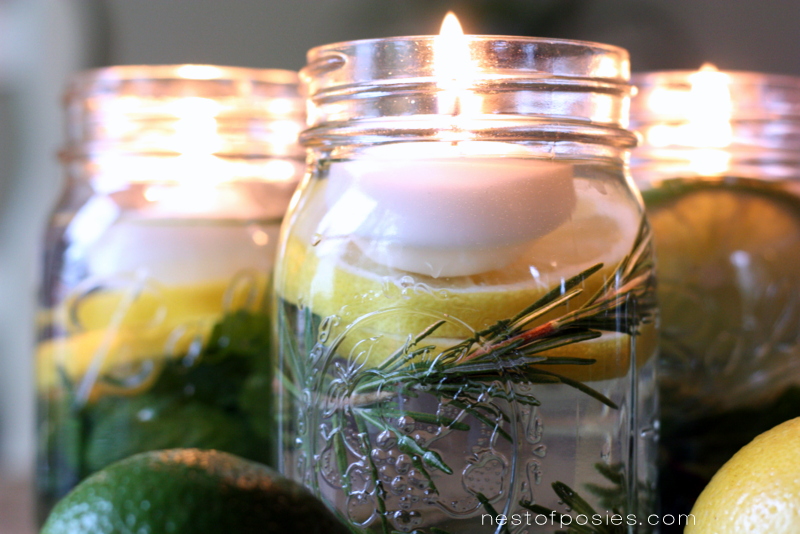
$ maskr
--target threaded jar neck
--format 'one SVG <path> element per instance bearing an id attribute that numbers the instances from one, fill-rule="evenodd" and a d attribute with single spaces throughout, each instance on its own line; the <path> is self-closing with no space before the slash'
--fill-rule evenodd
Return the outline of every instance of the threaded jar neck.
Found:
<path id="1" fill-rule="evenodd" d="M 301 72 L 309 100 L 308 130 L 300 137 L 307 146 L 326 146 L 362 142 L 446 140 L 569 141 L 595 142 L 622 148 L 632 146 L 636 139 L 626 130 L 629 99 L 629 59 L 625 49 L 594 43 L 550 39 L 460 35 L 461 51 L 447 51 L 442 45 L 441 36 L 405 37 L 345 42 L 321 46 L 308 52 L 308 64 Z"/>
<path id="2" fill-rule="evenodd" d="M 642 183 L 676 177 L 731 176 L 768 179 L 800 178 L 800 77 L 747 72 L 732 72 L 718 71 L 711 66 L 697 71 L 670 71 L 636 74 L 632 80 L 638 91 L 631 108 L 631 127 L 640 133 L 643 143 L 632 153 L 631 166 L 635 178 Z"/>
<path id="3" fill-rule="evenodd" d="M 305 120 L 304 100 L 299 95 L 297 74 L 291 71 L 250 69 L 207 65 L 163 65 L 159 66 L 117 66 L 79 73 L 71 80 L 64 101 L 67 118 L 66 144 L 61 156 L 71 178 L 88 181 L 96 190 L 109 191 L 120 190 L 133 183 L 201 184 L 212 185 L 240 180 L 295 184 L 303 169 L 305 150 L 297 141 Z"/>
<path id="4" fill-rule="evenodd" d="M 110 66 L 77 74 L 68 86 L 64 101 L 68 119 L 66 153 L 68 157 L 89 156 L 103 151 L 114 150 L 136 154 L 180 154 L 193 150 L 226 156 L 303 155 L 303 149 L 295 142 L 304 120 L 304 104 L 298 93 L 298 81 L 296 73 L 290 71 L 252 69 L 206 65 Z"/>

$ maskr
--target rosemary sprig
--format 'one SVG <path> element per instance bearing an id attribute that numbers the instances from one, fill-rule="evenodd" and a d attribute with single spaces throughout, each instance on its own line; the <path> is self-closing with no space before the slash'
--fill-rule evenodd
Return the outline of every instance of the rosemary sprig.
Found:
<path id="1" fill-rule="evenodd" d="M 477 493 L 476 497 L 488 514 L 495 518 L 499 516 L 497 511 L 486 497 L 486 496 L 481 493 Z M 507 523 L 503 523 L 498 530 L 499 533 L 505 534 L 509 534 L 509 531 Z"/>
<path id="2" fill-rule="evenodd" d="M 551 357 L 545 351 L 598 338 L 604 331 L 636 335 L 640 324 L 649 321 L 654 304 L 653 266 L 650 257 L 650 232 L 643 221 L 631 253 L 622 260 L 595 293 L 574 309 L 548 321 L 543 318 L 572 304 L 585 290 L 585 282 L 598 274 L 604 265 L 597 264 L 562 282 L 529 306 L 462 341 L 435 354 L 436 346 L 422 343 L 444 324 L 445 320 L 436 321 L 415 336 L 409 336 L 404 345 L 384 359 L 380 366 L 353 373 L 348 380 L 337 379 L 346 385 L 345 395 L 334 400 L 318 397 L 328 410 L 333 410 L 338 432 L 334 438 L 338 469 L 344 469 L 348 459 L 343 435 L 345 420 L 352 417 L 357 428 L 363 455 L 376 487 L 375 498 L 383 534 L 392 532 L 386 516 L 386 492 L 373 459 L 368 427 L 393 436 L 400 451 L 409 455 L 414 466 L 426 479 L 430 490 L 437 492 L 433 475 L 436 470 L 450 476 L 454 471 L 437 452 L 402 432 L 399 421 L 407 417 L 455 432 L 469 430 L 470 426 L 459 419 L 469 416 L 492 429 L 495 436 L 513 443 L 513 436 L 504 428 L 512 419 L 495 401 L 536 406 L 541 402 L 530 393 L 517 391 L 516 384 L 562 384 L 575 389 L 614 409 L 619 408 L 612 400 L 586 384 L 545 368 L 554 365 L 593 365 L 595 359 Z M 415 397 L 424 392 L 437 397 L 440 403 L 459 410 L 457 418 L 403 411 L 394 400 L 402 396 Z M 571 509 L 592 508 L 564 485 L 555 489 L 564 502 L 571 501 Z M 323 339 L 312 348 L 311 360 L 319 360 L 322 349 L 331 362 L 342 338 L 325 347 Z M 304 374 L 316 365 L 292 365 L 296 379 L 323 386 L 322 378 Z M 490 513 L 493 508 L 485 495 L 476 495 L 480 503 Z M 350 483 L 342 472 L 343 483 L 348 487 Z M 541 507 L 529 504 L 531 511 Z M 307 318 L 304 327 L 311 326 Z"/>
<path id="3" fill-rule="evenodd" d="M 568 525 L 566 530 L 556 531 L 560 534 L 623 534 L 628 531 L 623 524 L 616 524 L 608 520 L 608 514 L 604 515 L 598 512 L 569 486 L 561 482 L 553 482 L 552 487 L 559 499 L 569 510 L 592 519 L 600 518 L 600 525 L 593 521 L 586 524 L 576 524 L 571 516 L 553 510 L 543 506 L 520 500 L 520 506 L 537 514 L 553 517 L 562 525 Z M 610 512 L 622 519 L 622 512 L 616 508 Z M 605 516 L 606 521 L 602 521 Z"/>

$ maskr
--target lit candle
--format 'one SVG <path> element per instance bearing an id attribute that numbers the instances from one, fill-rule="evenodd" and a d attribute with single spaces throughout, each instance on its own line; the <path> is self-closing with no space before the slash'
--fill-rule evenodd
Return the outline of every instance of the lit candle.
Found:
<path id="1" fill-rule="evenodd" d="M 448 34 L 449 21 L 440 36 L 402 37 L 335 43 L 310 50 L 303 76 L 309 97 L 309 127 L 300 138 L 310 149 L 310 168 L 284 226 L 275 278 L 276 326 L 281 375 L 276 381 L 282 408 L 279 468 L 300 480 L 358 530 L 475 532 L 485 511 L 515 509 L 522 500 L 561 510 L 556 481 L 579 491 L 596 478 L 597 457 L 608 466 L 646 463 L 651 448 L 642 429 L 652 427 L 651 400 L 637 397 L 639 376 L 651 382 L 653 321 L 646 315 L 653 303 L 649 238 L 640 202 L 625 169 L 627 150 L 636 138 L 625 129 L 629 97 L 627 52 L 606 45 L 545 39 Z M 368 479 L 386 491 L 372 491 L 359 481 Z M 603 394 L 584 398 L 590 387 Z M 596 402 L 608 393 L 613 403 Z"/>
<path id="2" fill-rule="evenodd" d="M 297 137 L 302 127 L 302 102 L 297 93 L 297 76 L 291 72 L 186 65 L 178 66 L 130 66 L 102 69 L 77 76 L 68 90 L 69 138 L 63 156 L 73 182 L 93 193 L 53 219 L 63 226 L 64 246 L 58 293 L 60 301 L 47 313 L 54 321 L 53 331 L 67 333 L 40 344 L 41 382 L 48 387 L 57 381 L 54 361 L 80 382 L 80 398 L 86 401 L 101 371 L 121 364 L 182 352 L 178 338 L 205 335 L 222 314 L 247 306 L 260 305 L 271 270 L 280 222 L 304 165 Z"/>
<path id="3" fill-rule="evenodd" d="M 572 164 L 532 159 L 523 147 L 511 143 L 475 141 L 458 126 L 467 124 L 479 111 L 469 89 L 475 68 L 469 59 L 469 49 L 455 15 L 449 13 L 436 42 L 434 57 L 437 76 L 439 113 L 445 115 L 448 128 L 443 129 L 440 142 L 397 143 L 365 149 L 356 161 L 335 162 L 330 165 L 326 198 L 329 211 L 319 227 L 324 235 L 353 235 L 355 242 L 371 260 L 389 267 L 434 277 L 463 276 L 502 268 L 519 256 L 533 240 L 548 234 L 568 220 L 576 205 Z"/>
<path id="4" fill-rule="evenodd" d="M 655 87 L 649 92 L 646 105 L 652 115 L 670 119 L 641 128 L 646 145 L 657 149 L 667 147 L 685 147 L 678 155 L 685 156 L 690 169 L 700 175 L 714 176 L 727 170 L 730 163 L 730 153 L 727 149 L 733 141 L 733 133 L 731 122 L 733 107 L 730 89 L 730 76 L 723 72 L 719 72 L 714 65 L 706 63 L 696 72 L 689 74 L 686 78 L 690 86 L 688 90 Z"/>
<path id="5" fill-rule="evenodd" d="M 288 97 L 262 101 L 237 94 L 233 98 L 181 97 L 176 95 L 115 97 L 101 104 L 103 134 L 132 139 L 153 149 L 131 155 L 125 150 L 107 150 L 94 156 L 91 184 L 97 193 L 78 212 L 67 230 L 73 256 L 84 257 L 89 276 L 101 281 L 133 273 L 171 285 L 186 285 L 210 281 L 227 281 L 244 269 L 268 270 L 277 238 L 277 228 L 304 165 L 297 155 L 297 136 L 303 125 L 295 111 L 297 104 L 287 105 Z M 258 122 L 258 134 L 268 130 L 271 153 L 257 158 L 230 156 L 238 135 L 234 128 L 244 121 Z M 187 65 L 178 69 L 178 75 L 189 80 L 212 80 L 225 74 L 215 67 Z M 282 106 L 274 120 L 264 114 Z"/>
<path id="6" fill-rule="evenodd" d="M 41 460 L 40 502 L 53 503 L 76 483 L 114 461 L 148 450 L 185 447 L 214 448 L 263 462 L 270 458 L 269 393 L 272 373 L 267 292 L 279 225 L 304 164 L 304 152 L 297 142 L 304 115 L 295 72 L 198 65 L 110 67 L 76 75 L 66 95 L 68 138 L 62 157 L 70 178 L 48 234 L 36 356 Z M 71 421 L 81 419 L 79 437 Z M 177 420 L 184 432 L 173 432 Z"/>

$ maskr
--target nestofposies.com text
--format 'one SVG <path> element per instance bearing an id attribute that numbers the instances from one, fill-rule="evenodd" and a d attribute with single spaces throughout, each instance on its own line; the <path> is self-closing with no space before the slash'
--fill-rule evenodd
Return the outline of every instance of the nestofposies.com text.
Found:
<path id="1" fill-rule="evenodd" d="M 670 526 L 674 525 L 685 526 L 690 524 L 694 526 L 695 518 L 693 514 L 681 514 L 677 515 L 669 514 L 661 515 L 651 514 L 642 519 L 633 514 L 622 515 L 617 513 L 597 514 L 588 515 L 580 514 L 573 516 L 553 511 L 549 514 L 545 514 L 528 512 L 511 514 L 507 515 L 503 514 L 494 515 L 488 514 L 482 514 L 481 519 L 482 526 L 502 526 L 506 525 L 513 526 L 536 526 L 557 525 L 562 529 L 572 525 L 579 526 L 621 525 L 634 526 L 647 524 L 652 526 L 661 525 Z"/>

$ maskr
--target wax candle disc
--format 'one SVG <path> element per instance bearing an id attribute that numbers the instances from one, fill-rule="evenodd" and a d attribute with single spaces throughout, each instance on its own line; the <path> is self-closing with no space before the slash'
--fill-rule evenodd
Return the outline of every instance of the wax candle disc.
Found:
<path id="1" fill-rule="evenodd" d="M 517 257 L 526 244 L 550 233 L 568 220 L 576 205 L 572 165 L 526 158 L 461 157 L 463 158 L 370 159 L 334 163 L 330 165 L 326 198 L 329 210 L 320 227 L 326 235 L 352 235 L 369 259 L 387 266 L 433 277 L 469 275 L 503 267 Z"/>

